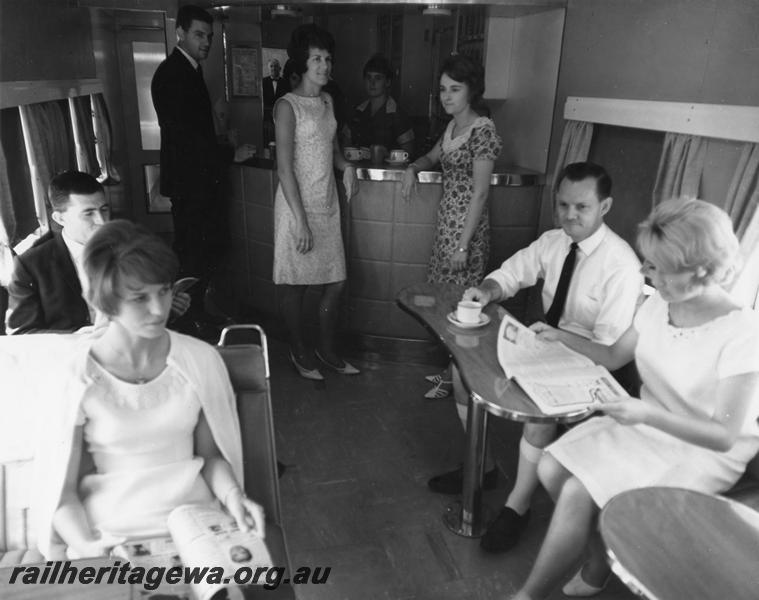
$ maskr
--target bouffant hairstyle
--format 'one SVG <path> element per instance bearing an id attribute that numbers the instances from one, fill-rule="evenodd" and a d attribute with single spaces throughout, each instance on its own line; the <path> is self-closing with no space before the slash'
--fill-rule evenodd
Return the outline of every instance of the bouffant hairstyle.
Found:
<path id="1" fill-rule="evenodd" d="M 327 31 L 314 24 L 306 24 L 298 27 L 292 32 L 290 41 L 287 49 L 288 57 L 293 60 L 293 69 L 295 73 L 301 75 L 307 71 L 307 61 L 309 57 L 310 49 L 314 48 L 328 51 L 334 60 L 334 50 L 335 44 L 333 36 Z"/>
<path id="2" fill-rule="evenodd" d="M 83 195 L 91 195 L 104 191 L 102 184 L 95 179 L 92 175 L 82 172 L 74 170 L 68 170 L 55 175 L 50 182 L 48 189 L 48 200 L 53 211 L 59 212 L 63 212 L 69 207 L 70 197 L 72 194 Z"/>
<path id="3" fill-rule="evenodd" d="M 695 273 L 695 281 L 703 285 L 714 284 L 725 286 L 729 284 L 740 266 L 739 242 L 734 232 L 730 218 L 725 211 L 705 201 L 691 198 L 679 198 L 667 200 L 658 205 L 638 227 L 637 246 L 644 258 L 655 264 L 664 271 L 673 273 L 688 271 Z"/>
<path id="4" fill-rule="evenodd" d="M 595 179 L 596 184 L 596 192 L 599 202 L 611 196 L 612 184 L 611 178 L 606 170 L 600 165 L 590 162 L 575 162 L 565 166 L 557 177 L 554 187 L 554 192 L 557 191 L 562 181 L 566 179 L 572 182 L 579 182 L 589 178 Z"/>
<path id="5" fill-rule="evenodd" d="M 483 96 L 485 88 L 485 76 L 483 66 L 479 63 L 464 55 L 456 54 L 450 56 L 444 61 L 440 71 L 440 77 L 444 74 L 456 81 L 467 85 L 470 93 L 469 100 L 470 105 L 474 108 L 480 108 L 484 106 Z"/>
<path id="6" fill-rule="evenodd" d="M 90 304 L 105 314 L 111 316 L 118 314 L 122 299 L 119 295 L 120 284 L 126 279 L 133 279 L 145 284 L 160 284 L 171 283 L 175 280 L 179 266 L 177 257 L 165 242 L 144 226 L 124 220 L 115 220 L 101 226 L 86 244 L 83 256 L 84 270 L 88 280 L 87 299 Z"/>
<path id="7" fill-rule="evenodd" d="M 185 31 L 189 31 L 193 20 L 204 22 L 213 25 L 213 17 L 205 9 L 192 5 L 186 5 L 179 8 L 176 19 L 176 27 L 181 28 Z"/>
<path id="8" fill-rule="evenodd" d="M 364 66 L 363 71 L 364 78 L 370 72 L 383 74 L 387 79 L 391 81 L 394 75 L 390 62 L 387 58 L 380 54 L 376 54 L 369 58 L 369 59 Z"/>

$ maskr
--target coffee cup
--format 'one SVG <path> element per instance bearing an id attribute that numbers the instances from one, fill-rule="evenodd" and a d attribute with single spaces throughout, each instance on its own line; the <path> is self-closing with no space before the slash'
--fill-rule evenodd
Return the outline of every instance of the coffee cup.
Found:
<path id="1" fill-rule="evenodd" d="M 369 160 L 370 158 L 370 148 L 368 147 L 359 147 L 361 158 L 363 160 Z"/>
<path id="2" fill-rule="evenodd" d="M 387 152 L 386 148 L 383 145 L 375 144 L 370 147 L 370 154 L 371 162 L 375 164 L 383 163 L 382 162 L 384 158 Z"/>
<path id="3" fill-rule="evenodd" d="M 390 151 L 390 155 L 389 157 L 391 162 L 402 162 L 408 160 L 409 154 L 407 151 L 400 149 L 394 149 Z"/>
<path id="4" fill-rule="evenodd" d="M 467 300 L 461 300 L 457 306 L 456 317 L 459 322 L 469 324 L 474 324 L 479 323 L 482 309 L 482 304 L 478 302 Z"/>
<path id="5" fill-rule="evenodd" d="M 356 147 L 344 147 L 344 155 L 347 160 L 352 161 L 356 161 L 361 160 L 361 150 Z"/>

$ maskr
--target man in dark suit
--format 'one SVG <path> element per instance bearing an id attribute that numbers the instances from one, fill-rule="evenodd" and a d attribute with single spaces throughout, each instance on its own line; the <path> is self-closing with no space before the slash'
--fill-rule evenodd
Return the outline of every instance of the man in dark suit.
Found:
<path id="1" fill-rule="evenodd" d="M 160 192 L 171 199 L 174 228 L 174 248 L 179 258 L 182 276 L 197 276 L 201 282 L 192 288 L 191 316 L 197 322 L 207 322 L 213 319 L 204 310 L 204 295 L 214 271 L 222 259 L 226 235 L 226 210 L 220 191 L 220 183 L 225 165 L 232 160 L 242 161 L 253 156 L 253 148 L 246 144 L 234 150 L 231 146 L 218 144 L 214 127 L 211 101 L 203 77 L 200 63 L 207 58 L 213 38 L 213 20 L 210 14 L 199 7 L 189 5 L 179 8 L 176 22 L 177 46 L 169 57 L 160 64 L 153 77 L 151 91 L 161 131 L 160 166 Z"/>
<path id="2" fill-rule="evenodd" d="M 15 259 L 13 274 L 8 287 L 9 303 L 6 326 L 8 334 L 18 334 L 48 331 L 71 332 L 94 324 L 96 316 L 82 296 L 86 280 L 81 263 L 85 244 L 99 227 L 110 220 L 111 211 L 102 186 L 92 175 L 76 171 L 66 171 L 55 176 L 50 183 L 48 195 L 53 221 L 61 226 L 61 230 L 49 231 L 36 241 L 30 249 Z M 172 301 L 172 315 L 180 315 L 187 310 L 190 300 L 188 294 L 180 294 Z"/>
<path id="3" fill-rule="evenodd" d="M 281 67 L 278 59 L 271 59 L 268 64 L 269 72 L 269 76 L 263 78 L 262 83 L 263 98 L 264 110 L 268 109 L 271 111 L 276 100 L 286 92 L 286 88 L 285 83 L 281 77 Z"/>

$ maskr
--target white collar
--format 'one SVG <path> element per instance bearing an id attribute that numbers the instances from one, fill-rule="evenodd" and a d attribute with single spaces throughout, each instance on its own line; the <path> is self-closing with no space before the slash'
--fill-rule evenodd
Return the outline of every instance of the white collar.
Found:
<path id="1" fill-rule="evenodd" d="M 585 239 L 578 243 L 578 246 L 586 256 L 590 255 L 601 243 L 605 237 L 608 230 L 608 227 L 602 222 L 599 228 L 595 232 Z"/>
<path id="2" fill-rule="evenodd" d="M 198 69 L 199 63 L 188 54 L 181 46 L 177 45 L 176 47 L 185 57 L 190 63 L 195 71 L 196 70 Z"/>
<path id="3" fill-rule="evenodd" d="M 79 265 L 81 261 L 84 249 L 84 245 L 72 239 L 66 234 L 64 229 L 61 233 L 64 242 L 75 265 Z"/>

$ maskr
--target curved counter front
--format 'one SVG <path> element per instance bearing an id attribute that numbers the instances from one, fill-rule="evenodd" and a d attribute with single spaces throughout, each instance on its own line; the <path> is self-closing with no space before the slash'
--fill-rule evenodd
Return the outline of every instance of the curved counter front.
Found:
<path id="1" fill-rule="evenodd" d="M 416 321 L 395 306 L 395 299 L 400 289 L 426 280 L 426 271 L 434 234 L 438 204 L 442 193 L 441 174 L 435 171 L 425 171 L 419 174 L 418 197 L 408 202 L 403 200 L 399 191 L 403 168 L 384 168 L 358 163 L 359 191 L 349 204 L 341 197 L 348 277 L 343 330 L 363 349 L 380 351 L 384 341 L 410 340 L 429 341 L 429 335 Z M 230 168 L 231 228 L 231 254 L 224 280 L 229 292 L 241 300 L 240 311 L 245 314 L 276 316 L 276 296 L 272 278 L 273 244 L 273 200 L 278 180 L 272 160 L 255 159 L 243 165 Z M 542 175 L 512 166 L 497 165 L 491 182 L 490 205 L 491 231 L 491 266 L 497 266 L 504 259 L 536 239 L 539 216 Z"/>

